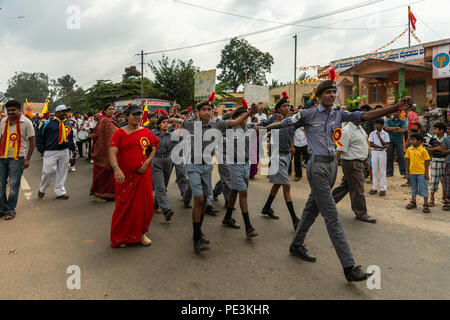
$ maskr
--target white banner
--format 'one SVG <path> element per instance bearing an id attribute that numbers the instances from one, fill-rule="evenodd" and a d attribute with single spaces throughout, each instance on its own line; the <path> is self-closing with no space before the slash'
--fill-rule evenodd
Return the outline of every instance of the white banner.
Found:
<path id="1" fill-rule="evenodd" d="M 250 108 L 253 102 L 257 104 L 262 103 L 269 103 L 269 87 L 249 84 L 245 84 L 244 87 L 244 98 L 247 102 Z"/>
<path id="2" fill-rule="evenodd" d="M 438 46 L 433 48 L 433 78 L 435 79 L 442 78 L 446 78 L 450 77 L 450 44 Z"/>
<path id="3" fill-rule="evenodd" d="M 420 45 L 407 48 L 397 49 L 361 56 L 338 60 L 330 62 L 331 67 L 335 68 L 336 72 L 340 73 L 370 58 L 375 59 L 391 61 L 404 63 L 414 61 L 420 60 L 424 59 L 424 48 Z"/>
<path id="4" fill-rule="evenodd" d="M 200 72 L 195 75 L 195 79 L 194 100 L 197 101 L 207 99 L 210 95 L 212 91 L 215 91 L 216 77 L 216 69 Z"/>

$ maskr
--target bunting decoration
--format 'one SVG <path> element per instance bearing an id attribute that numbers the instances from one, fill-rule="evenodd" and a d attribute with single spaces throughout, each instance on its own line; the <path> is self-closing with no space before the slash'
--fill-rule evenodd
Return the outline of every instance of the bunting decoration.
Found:
<path id="1" fill-rule="evenodd" d="M 298 67 L 298 70 L 303 71 L 305 71 L 313 69 L 319 69 L 320 67 L 320 65 L 314 65 L 310 66 Z"/>

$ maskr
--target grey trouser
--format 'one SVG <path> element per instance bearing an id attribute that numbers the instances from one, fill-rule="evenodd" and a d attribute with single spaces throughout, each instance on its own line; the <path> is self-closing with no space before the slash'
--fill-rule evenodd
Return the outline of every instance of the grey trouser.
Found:
<path id="1" fill-rule="evenodd" d="M 156 201 L 158 205 L 163 213 L 169 211 L 171 208 L 167 198 L 167 187 L 170 177 L 172 169 L 172 162 L 170 158 L 161 158 L 155 157 L 152 162 L 152 177 Z"/>
<path id="2" fill-rule="evenodd" d="M 359 217 L 367 215 L 367 210 L 366 201 L 364 193 L 364 180 L 365 182 L 364 169 L 365 167 L 363 161 L 353 160 L 346 160 L 342 159 L 342 163 L 343 177 L 341 184 L 332 191 L 332 194 L 336 204 L 340 201 L 349 193 L 351 202 L 352 209 L 356 216 L 360 216 Z"/>
<path id="3" fill-rule="evenodd" d="M 221 193 L 223 194 L 225 202 L 227 202 L 229 197 L 230 189 L 230 174 L 228 166 L 225 164 L 218 164 L 218 170 L 220 178 L 220 179 L 217 183 L 214 189 L 214 194 L 218 195 Z"/>
<path id="4" fill-rule="evenodd" d="M 176 177 L 176 182 L 179 188 L 181 196 L 183 196 L 186 191 L 186 190 L 188 183 L 187 175 L 185 169 L 185 165 L 183 164 L 177 164 L 179 165 L 174 165 L 175 169 Z"/>
<path id="5" fill-rule="evenodd" d="M 326 163 L 316 161 L 313 155 L 307 165 L 306 171 L 311 190 L 310 194 L 302 214 L 301 220 L 296 230 L 294 238 L 292 242 L 292 246 L 303 246 L 306 234 L 320 212 L 324 219 L 329 236 L 336 251 L 338 257 L 343 267 L 349 267 L 354 265 L 354 259 L 349 246 L 342 226 L 339 220 L 336 206 L 331 191 L 336 179 L 338 166 L 336 161 Z"/>

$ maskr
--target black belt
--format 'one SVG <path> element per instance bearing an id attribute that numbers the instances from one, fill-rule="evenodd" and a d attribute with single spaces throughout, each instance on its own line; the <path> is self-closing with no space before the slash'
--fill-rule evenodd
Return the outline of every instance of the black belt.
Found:
<path id="1" fill-rule="evenodd" d="M 312 155 L 310 155 L 310 158 L 314 161 L 329 163 L 335 161 L 335 157 L 334 155 L 332 156 L 313 155 Z"/>
<path id="2" fill-rule="evenodd" d="M 388 149 L 384 149 L 372 148 L 372 150 L 379 151 L 385 151 Z"/>
<path id="3" fill-rule="evenodd" d="M 352 160 L 342 159 L 342 161 L 355 161 L 363 163 L 365 162 L 365 160 L 353 159 Z"/>

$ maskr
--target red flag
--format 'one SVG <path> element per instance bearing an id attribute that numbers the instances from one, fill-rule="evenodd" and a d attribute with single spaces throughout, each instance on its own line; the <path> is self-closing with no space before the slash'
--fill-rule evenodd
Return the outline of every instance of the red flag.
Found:
<path id="1" fill-rule="evenodd" d="M 416 27 L 415 25 L 417 21 L 414 15 L 410 9 L 408 7 L 408 14 L 409 20 L 414 31 L 415 29 L 416 31 Z"/>

